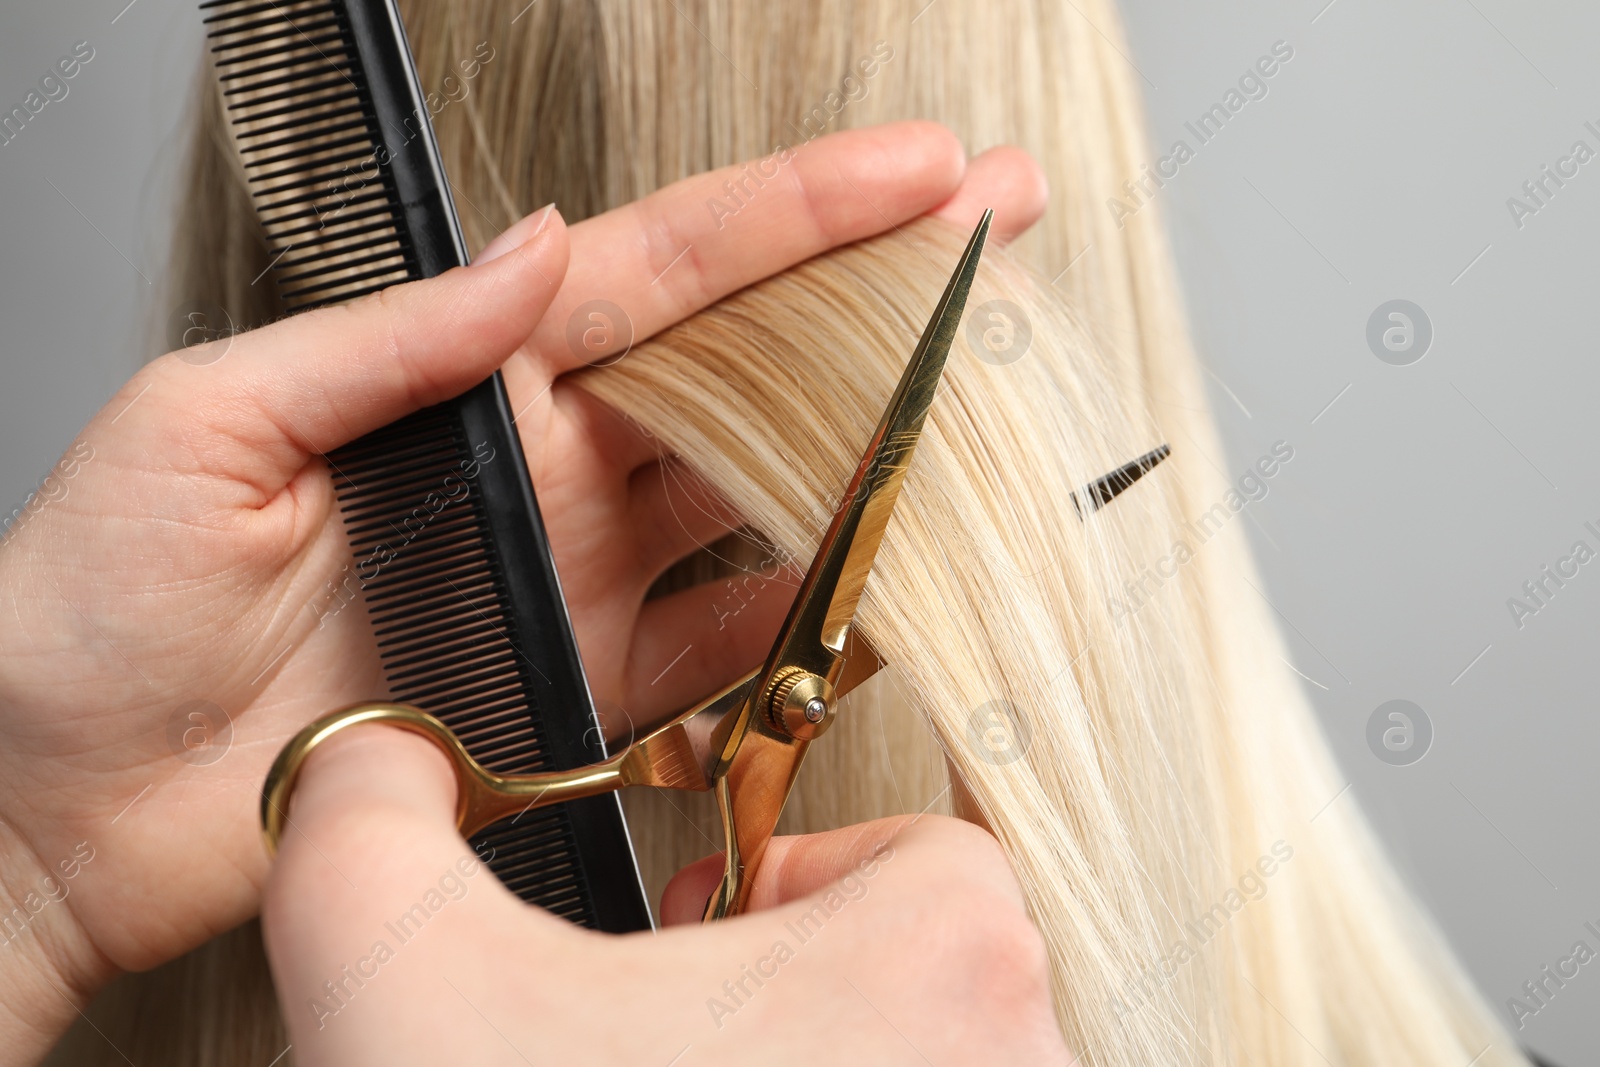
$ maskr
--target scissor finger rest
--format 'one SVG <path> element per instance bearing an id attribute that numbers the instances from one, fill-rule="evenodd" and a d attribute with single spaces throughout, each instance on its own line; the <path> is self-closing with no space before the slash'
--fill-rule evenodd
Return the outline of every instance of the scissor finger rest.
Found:
<path id="1" fill-rule="evenodd" d="M 613 791 L 627 784 L 623 764 L 629 755 L 627 751 L 603 762 L 563 771 L 509 777 L 493 774 L 476 761 L 445 724 L 416 708 L 402 704 L 370 703 L 353 706 L 320 718 L 299 732 L 282 750 L 270 770 L 262 791 L 261 820 L 267 850 L 274 855 L 288 819 L 289 800 L 306 757 L 319 745 L 346 728 L 375 722 L 415 733 L 431 741 L 450 759 L 457 781 L 457 825 L 466 837 L 519 811 Z"/>
<path id="2" fill-rule="evenodd" d="M 502 776 L 486 769 L 473 758 L 446 724 L 415 707 L 391 703 L 364 703 L 329 714 L 302 729 L 280 752 L 262 788 L 261 821 L 269 853 L 274 853 L 288 819 L 289 799 L 304 761 L 314 748 L 345 728 L 374 722 L 413 732 L 435 743 L 451 762 L 458 784 L 457 823 L 466 837 L 512 814 L 639 785 L 706 792 L 714 786 L 712 733 L 731 709 L 742 706 L 756 675 L 752 671 L 714 695 L 680 713 L 605 761 L 565 770 Z M 856 673 L 862 680 L 876 670 L 876 657 L 866 652 Z"/>

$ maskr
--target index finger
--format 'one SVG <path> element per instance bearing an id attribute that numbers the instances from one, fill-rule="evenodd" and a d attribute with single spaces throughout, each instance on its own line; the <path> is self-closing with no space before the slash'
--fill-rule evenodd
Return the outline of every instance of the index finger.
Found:
<path id="1" fill-rule="evenodd" d="M 832 248 L 878 234 L 939 206 L 958 189 L 966 167 L 965 152 L 953 132 L 933 122 L 908 121 L 832 134 L 754 161 L 686 178 L 634 202 L 570 226 L 571 265 L 557 297 L 533 334 L 529 349 L 552 376 L 614 354 L 708 306 L 720 298 Z M 568 325 L 580 308 L 602 300 L 618 307 L 625 318 L 583 344 L 569 342 Z"/>
<path id="2" fill-rule="evenodd" d="M 754 880 L 749 909 L 759 911 L 814 894 L 853 874 L 871 880 L 882 866 L 892 861 L 915 882 L 921 879 L 932 885 L 955 872 L 994 885 L 1020 907 L 1023 899 L 996 840 L 987 832 L 962 820 L 940 815 L 900 815 L 814 834 L 773 837 Z M 724 859 L 720 852 L 685 867 L 676 874 L 662 894 L 661 921 L 665 926 L 699 921 L 722 873 Z"/>

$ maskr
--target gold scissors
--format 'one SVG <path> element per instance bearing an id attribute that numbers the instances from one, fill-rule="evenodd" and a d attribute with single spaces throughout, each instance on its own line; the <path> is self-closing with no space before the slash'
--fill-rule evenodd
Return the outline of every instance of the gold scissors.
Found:
<path id="1" fill-rule="evenodd" d="M 830 728 L 839 698 L 876 672 L 882 663 L 862 638 L 851 634 L 857 608 L 899 495 L 953 343 L 992 220 L 992 212 L 984 212 L 849 483 L 773 647 L 761 667 L 599 763 L 562 771 L 502 776 L 479 765 L 445 724 L 415 708 L 396 704 L 362 704 L 326 716 L 301 731 L 279 754 L 263 787 L 261 818 L 268 849 L 274 852 L 285 822 L 289 797 L 305 757 L 324 739 L 355 724 L 379 722 L 418 733 L 437 744 L 453 762 L 458 784 L 457 822 L 466 837 L 515 813 L 634 786 L 716 792 L 724 829 L 727 856 L 720 886 L 707 902 L 706 920 L 738 914 L 747 906 L 754 878 L 810 743 Z"/>

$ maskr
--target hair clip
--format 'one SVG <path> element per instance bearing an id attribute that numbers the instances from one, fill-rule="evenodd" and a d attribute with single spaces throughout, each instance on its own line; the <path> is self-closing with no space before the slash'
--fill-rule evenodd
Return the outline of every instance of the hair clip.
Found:
<path id="1" fill-rule="evenodd" d="M 1070 495 L 1081 521 L 1086 518 L 1086 511 L 1078 496 L 1084 493 L 1089 502 L 1087 513 L 1096 511 L 1108 504 L 1117 496 L 1170 455 L 1170 445 L 1164 443 L 1154 450 L 1105 475 Z"/>

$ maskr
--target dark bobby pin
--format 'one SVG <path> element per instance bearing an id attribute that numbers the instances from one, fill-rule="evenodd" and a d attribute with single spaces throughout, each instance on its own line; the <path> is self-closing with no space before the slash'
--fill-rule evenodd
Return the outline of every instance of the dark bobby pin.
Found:
<path id="1" fill-rule="evenodd" d="M 1107 504 L 1171 454 L 1170 446 L 1166 443 L 1110 473 L 1105 475 L 1070 495 L 1080 520 Z M 1079 494 L 1084 495 L 1089 502 L 1086 510 Z"/>

